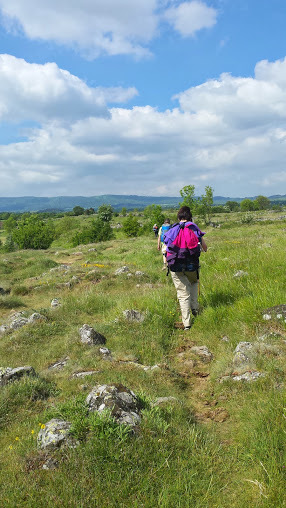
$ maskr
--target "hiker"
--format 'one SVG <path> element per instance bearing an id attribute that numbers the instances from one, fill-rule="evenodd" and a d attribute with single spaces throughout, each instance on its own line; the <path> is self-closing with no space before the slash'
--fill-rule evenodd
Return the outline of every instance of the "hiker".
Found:
<path id="1" fill-rule="evenodd" d="M 159 229 L 156 223 L 154 224 L 152 229 L 153 229 L 156 239 L 158 236 Z"/>
<path id="2" fill-rule="evenodd" d="M 189 207 L 183 205 L 178 212 L 177 217 L 180 222 L 172 225 L 164 236 L 164 241 L 167 247 L 167 258 L 168 267 L 171 273 L 172 279 L 176 289 L 181 311 L 184 329 L 187 330 L 191 328 L 191 311 L 194 317 L 198 314 L 198 299 L 199 277 L 199 258 L 201 250 L 207 252 L 207 246 L 203 238 L 204 234 L 196 224 L 192 222 L 192 215 Z"/>
<path id="3" fill-rule="evenodd" d="M 170 228 L 170 220 L 168 217 L 164 222 L 164 224 L 159 228 L 158 239 L 158 251 L 162 250 L 161 251 L 163 256 L 163 265 L 162 270 L 166 269 L 167 268 L 166 251 L 166 245 L 164 242 L 164 236 Z"/>

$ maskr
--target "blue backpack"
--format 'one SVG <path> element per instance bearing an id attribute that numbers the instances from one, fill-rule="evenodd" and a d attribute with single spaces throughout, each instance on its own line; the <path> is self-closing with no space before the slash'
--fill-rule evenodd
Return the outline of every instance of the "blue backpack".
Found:
<path id="1" fill-rule="evenodd" d="M 163 224 L 161 228 L 161 233 L 160 240 L 163 244 L 164 242 L 164 236 L 170 228 L 172 226 L 169 224 Z"/>

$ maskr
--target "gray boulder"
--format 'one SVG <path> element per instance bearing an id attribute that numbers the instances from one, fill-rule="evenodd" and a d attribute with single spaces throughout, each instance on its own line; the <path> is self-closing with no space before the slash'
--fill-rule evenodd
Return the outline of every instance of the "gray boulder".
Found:
<path id="1" fill-rule="evenodd" d="M 131 321 L 139 322 L 143 322 L 145 318 L 144 314 L 143 314 L 136 310 L 132 309 L 128 309 L 123 311 L 123 316 L 124 316 L 126 320 Z"/>
<path id="2" fill-rule="evenodd" d="M 45 316 L 39 313 L 36 312 L 31 315 L 30 315 L 28 319 L 28 323 L 34 323 L 39 321 L 40 320 L 45 321 L 48 319 Z"/>
<path id="3" fill-rule="evenodd" d="M 72 375 L 72 378 L 83 378 L 88 376 L 97 374 L 99 371 L 92 370 L 90 371 L 85 371 L 77 372 Z"/>
<path id="4" fill-rule="evenodd" d="M 271 307 L 267 308 L 263 313 L 263 319 L 265 320 L 269 320 L 273 319 L 284 320 L 286 323 L 286 304 L 280 304 L 282 305 L 278 305 Z"/>
<path id="5" fill-rule="evenodd" d="M 98 345 L 105 344 L 106 342 L 106 338 L 101 334 L 95 330 L 90 326 L 86 324 L 84 324 L 80 329 L 79 331 L 81 339 L 81 342 L 86 344 L 93 345 Z"/>
<path id="6" fill-rule="evenodd" d="M 30 366 L 22 366 L 24 367 L 19 367 L 15 368 L 7 367 L 6 368 L 0 367 L 0 386 L 3 386 L 11 382 L 13 382 L 19 379 L 25 375 L 35 376 L 36 374 L 34 369 Z"/>
<path id="7" fill-rule="evenodd" d="M 130 270 L 128 266 L 122 266 L 124 267 L 119 268 L 115 271 L 115 275 L 119 275 L 125 273 L 130 272 Z"/>
<path id="8" fill-rule="evenodd" d="M 51 307 L 54 308 L 59 307 L 61 305 L 59 299 L 57 298 L 55 298 L 51 300 Z"/>
<path id="9" fill-rule="evenodd" d="M 247 382 L 256 380 L 260 377 L 265 377 L 265 374 L 257 371 L 249 371 L 240 375 L 236 375 L 231 378 L 235 381 L 247 381 Z"/>
<path id="10" fill-rule="evenodd" d="M 123 385 L 114 384 L 116 385 L 98 385 L 94 387 L 87 397 L 86 403 L 90 411 L 94 411 L 101 413 L 106 410 L 109 410 L 112 416 L 121 424 L 125 423 L 133 427 L 140 423 L 140 405 L 139 401 L 134 393 Z"/>
<path id="11" fill-rule="evenodd" d="M 243 367 L 251 363 L 252 363 L 254 355 L 254 347 L 252 343 L 248 342 L 240 342 L 237 346 L 234 352 L 233 365 L 237 367 Z"/>
<path id="12" fill-rule="evenodd" d="M 0 335 L 5 333 L 9 328 L 7 325 L 4 325 L 0 326 Z"/>
<path id="13" fill-rule="evenodd" d="M 64 368 L 68 362 L 70 358 L 68 356 L 62 360 L 60 360 L 50 365 L 49 365 L 48 369 L 51 370 L 60 370 Z"/>
<path id="14" fill-rule="evenodd" d="M 70 434 L 71 423 L 69 422 L 58 419 L 53 419 L 43 425 L 37 437 L 37 445 L 39 449 L 49 450 L 61 447 L 66 446 L 73 448 L 79 444 Z"/>
<path id="15" fill-rule="evenodd" d="M 169 406 L 175 404 L 181 404 L 181 401 L 180 401 L 176 398 L 172 396 L 169 396 L 165 397 L 159 397 L 151 404 L 153 408 L 154 407 L 160 406 L 159 407 L 165 406 Z"/>
<path id="16" fill-rule="evenodd" d="M 28 324 L 28 319 L 23 317 L 19 317 L 19 318 L 13 320 L 10 325 L 10 328 L 15 330 L 20 328 Z"/>

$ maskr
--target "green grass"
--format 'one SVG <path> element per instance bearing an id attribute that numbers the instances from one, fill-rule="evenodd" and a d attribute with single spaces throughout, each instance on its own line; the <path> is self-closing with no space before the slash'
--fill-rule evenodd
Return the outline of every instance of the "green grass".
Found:
<path id="1" fill-rule="evenodd" d="M 208 253 L 201 256 L 200 305 L 203 309 L 188 335 L 174 328 L 174 322 L 181 319 L 171 278 L 161 271 L 162 259 L 152 235 L 126 240 L 119 229 L 116 239 L 96 246 L 97 252 L 88 252 L 90 245 L 68 248 L 68 235 L 59 236 L 50 249 L 44 252 L 26 251 L 0 254 L 0 286 L 11 288 L 11 294 L 0 297 L 0 325 L 6 323 L 11 311 L 42 312 L 48 320 L 0 336 L 0 366 L 32 365 L 38 374 L 36 378 L 24 378 L 15 383 L 1 388 L 0 412 L 1 496 L 3 505 L 35 507 L 71 506 L 76 507 L 193 507 L 240 508 L 244 506 L 269 508 L 286 506 L 285 496 L 286 452 L 285 448 L 286 366 L 285 326 L 282 322 L 264 321 L 261 316 L 265 308 L 285 302 L 285 222 L 271 220 L 275 214 L 267 214 L 268 222 L 244 224 L 237 222 L 239 213 L 215 217 L 214 222 L 222 222 L 222 228 L 207 228 Z M 108 383 L 122 383 L 139 395 L 144 407 L 140 431 L 133 436 L 107 416 L 88 415 L 84 401 L 93 385 Z M 82 442 L 77 449 L 55 452 L 60 467 L 52 471 L 41 470 L 45 454 L 37 452 L 36 439 L 39 426 L 54 417 L 62 417 L 71 422 L 74 435 Z M 267 375 L 254 383 L 220 382 L 221 376 L 230 373 L 234 349 L 240 341 L 255 342 L 265 332 L 277 332 L 267 350 L 259 356 L 256 367 Z M 115 362 L 102 360 L 97 348 L 80 344 L 79 329 L 85 322 L 105 336 Z M 193 345 L 206 345 L 214 355 L 213 361 L 186 373 L 178 354 Z M 133 308 L 145 314 L 144 323 L 128 323 L 123 316 L 123 310 Z M 175 396 L 180 403 L 153 409 L 151 401 L 162 396 Z M 125 361 L 132 360 L 147 365 L 161 364 L 159 370 L 145 371 Z M 72 374 L 81 370 L 95 370 L 96 374 L 83 379 L 72 378 Z M 50 364 L 67 357 L 69 363 L 61 370 L 49 370 Z M 133 275 L 114 276 L 115 269 L 127 264 Z M 221 423 L 207 416 L 221 410 L 229 416 Z M 59 285 L 72 279 L 74 274 L 80 281 L 68 290 Z M 70 263 L 69 272 L 49 270 L 63 263 Z M 62 302 L 59 308 L 51 310 L 50 303 L 55 296 Z M 240 269 L 249 274 L 239 278 L 233 277 Z M 143 277 L 134 276 L 136 269 L 145 272 Z M 74 256 L 74 252 L 82 252 L 82 256 Z M 220 341 L 226 335 L 229 342 Z"/>

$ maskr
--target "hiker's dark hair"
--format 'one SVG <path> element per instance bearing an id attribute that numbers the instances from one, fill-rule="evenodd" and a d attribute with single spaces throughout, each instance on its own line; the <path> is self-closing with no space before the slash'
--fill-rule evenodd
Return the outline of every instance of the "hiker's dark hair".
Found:
<path id="1" fill-rule="evenodd" d="M 168 218 L 166 218 L 164 222 L 166 224 L 170 224 L 170 219 Z"/>
<path id="2" fill-rule="evenodd" d="M 192 214 L 190 208 L 187 206 L 182 206 L 179 210 L 177 216 L 178 220 L 183 220 L 192 221 Z"/>

